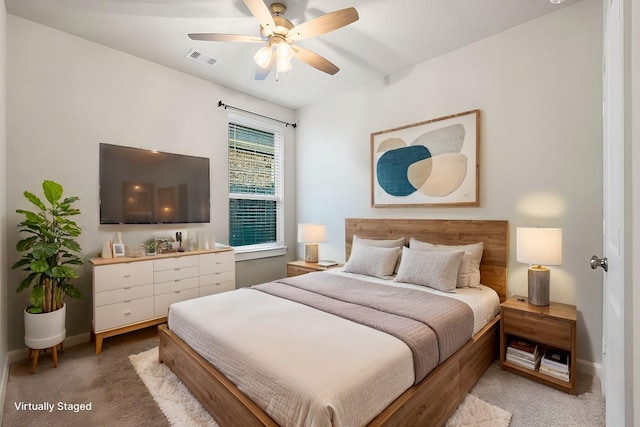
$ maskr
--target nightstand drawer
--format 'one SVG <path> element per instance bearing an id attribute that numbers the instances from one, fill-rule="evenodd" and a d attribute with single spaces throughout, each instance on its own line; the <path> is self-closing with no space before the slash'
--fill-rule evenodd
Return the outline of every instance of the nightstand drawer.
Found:
<path id="1" fill-rule="evenodd" d="M 552 318 L 536 313 L 530 313 L 516 310 L 504 309 L 503 311 L 504 333 L 511 334 L 560 348 L 571 350 L 572 336 L 572 330 L 570 322 Z"/>

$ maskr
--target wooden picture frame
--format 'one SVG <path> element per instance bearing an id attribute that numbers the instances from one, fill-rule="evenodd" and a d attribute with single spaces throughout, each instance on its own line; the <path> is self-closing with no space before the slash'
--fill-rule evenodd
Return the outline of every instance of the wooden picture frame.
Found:
<path id="1" fill-rule="evenodd" d="M 373 207 L 446 206 L 479 206 L 479 110 L 472 110 L 396 128 L 371 133 L 371 202 Z"/>

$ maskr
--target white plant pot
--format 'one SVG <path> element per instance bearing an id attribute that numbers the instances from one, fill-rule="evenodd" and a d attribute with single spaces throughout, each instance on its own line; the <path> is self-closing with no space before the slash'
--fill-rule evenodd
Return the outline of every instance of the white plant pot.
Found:
<path id="1" fill-rule="evenodd" d="M 66 335 L 65 321 L 66 317 L 66 303 L 62 308 L 53 312 L 36 314 L 28 313 L 25 309 L 24 314 L 25 335 L 24 340 L 28 348 L 35 349 L 44 349 L 53 347 L 59 344 L 65 339 Z"/>

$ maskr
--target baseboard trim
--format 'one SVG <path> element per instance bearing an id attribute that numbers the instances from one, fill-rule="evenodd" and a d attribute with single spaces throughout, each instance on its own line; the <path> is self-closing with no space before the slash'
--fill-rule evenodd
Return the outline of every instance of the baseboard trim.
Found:
<path id="1" fill-rule="evenodd" d="M 64 343 L 64 347 L 69 347 L 83 343 L 91 341 L 91 335 L 89 332 L 65 338 Z M 7 355 L 8 365 L 24 360 L 28 357 L 28 351 L 27 347 L 23 347 L 25 348 L 10 351 Z"/>
<path id="2" fill-rule="evenodd" d="M 597 363 L 579 359 L 577 361 L 577 365 L 576 369 L 581 372 L 588 374 L 592 376 L 596 376 L 602 380 L 602 365 Z"/>

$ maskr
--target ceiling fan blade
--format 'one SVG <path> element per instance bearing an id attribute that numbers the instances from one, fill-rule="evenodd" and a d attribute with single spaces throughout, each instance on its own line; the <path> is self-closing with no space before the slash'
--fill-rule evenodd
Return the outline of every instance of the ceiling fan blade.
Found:
<path id="1" fill-rule="evenodd" d="M 309 50 L 302 48 L 298 46 L 292 46 L 294 57 L 319 70 L 332 75 L 336 74 L 340 70 L 337 66 L 329 61 L 325 58 Z"/>
<path id="2" fill-rule="evenodd" d="M 188 34 L 189 38 L 193 40 L 208 41 L 237 42 L 265 42 L 259 37 L 230 34 L 208 33 L 195 33 L 191 34 Z"/>
<path id="3" fill-rule="evenodd" d="M 245 4 L 254 16 L 258 21 L 260 25 L 264 28 L 268 35 L 273 35 L 276 28 L 276 25 L 269 9 L 262 0 L 244 0 Z"/>
<path id="4" fill-rule="evenodd" d="M 338 29 L 357 21 L 359 17 L 358 13 L 354 7 L 344 9 L 328 13 L 305 22 L 291 29 L 288 33 L 287 40 L 296 41 L 312 37 Z"/>

